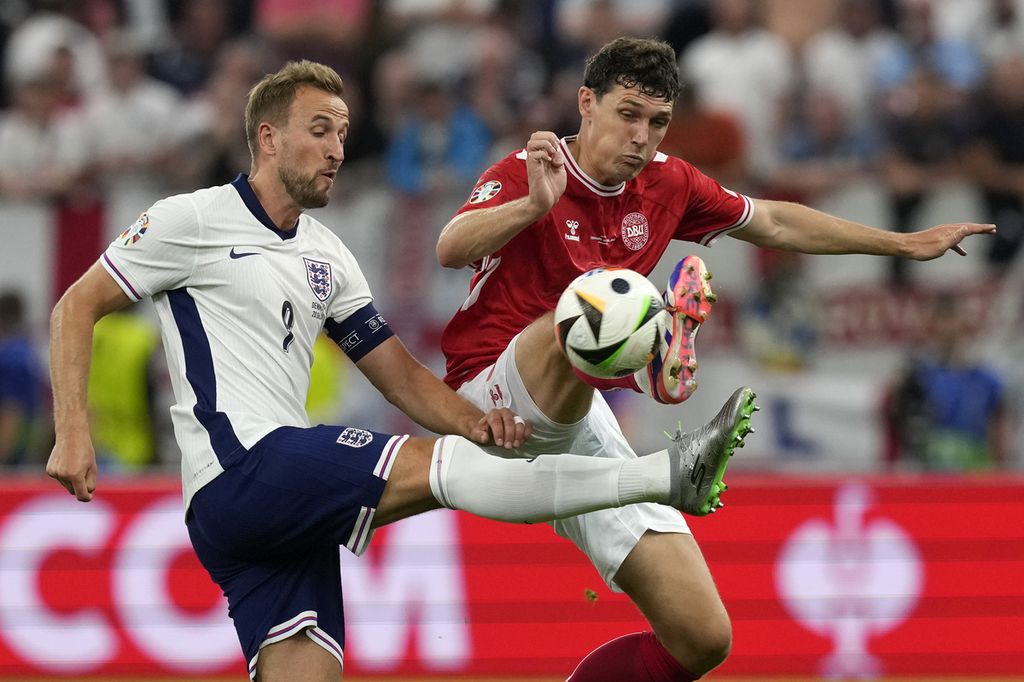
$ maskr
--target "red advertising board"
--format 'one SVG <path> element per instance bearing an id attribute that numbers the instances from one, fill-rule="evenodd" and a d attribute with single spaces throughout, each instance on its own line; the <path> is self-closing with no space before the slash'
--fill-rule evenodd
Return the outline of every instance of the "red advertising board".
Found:
<path id="1" fill-rule="evenodd" d="M 690 521 L 734 621 L 734 653 L 716 676 L 821 675 L 850 678 L 912 674 L 1024 676 L 1024 477 L 834 478 L 734 477 L 722 514 Z M 86 506 L 47 481 L 6 481 L 0 496 L 0 676 L 141 675 L 244 675 L 244 665 L 220 595 L 191 555 L 175 480 L 102 481 L 99 496 Z M 366 558 L 342 554 L 347 626 L 346 671 L 363 675 L 565 675 L 588 650 L 613 636 L 645 628 L 642 618 L 623 596 L 611 593 L 573 547 L 542 526 L 509 526 L 441 510 L 380 530 Z"/>

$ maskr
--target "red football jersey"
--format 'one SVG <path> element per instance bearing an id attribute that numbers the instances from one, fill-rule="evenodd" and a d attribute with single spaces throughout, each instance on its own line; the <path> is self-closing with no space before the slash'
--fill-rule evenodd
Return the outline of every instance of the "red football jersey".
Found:
<path id="1" fill-rule="evenodd" d="M 499 250 L 476 263 L 469 296 L 443 331 L 442 348 L 447 360 L 446 382 L 455 389 L 494 361 L 518 332 L 556 305 L 561 293 L 576 276 L 598 267 L 626 267 L 647 276 L 660 260 L 672 238 L 708 245 L 720 235 L 744 227 L 754 213 L 750 198 L 725 189 L 685 161 L 658 152 L 636 179 L 614 186 L 600 185 L 581 170 L 567 149 L 571 136 L 560 141 L 566 161 L 567 181 L 566 191 L 546 215 L 523 230 Z M 500 205 L 529 194 L 525 149 L 497 162 L 482 175 L 466 204 L 461 207 L 458 213 Z"/>

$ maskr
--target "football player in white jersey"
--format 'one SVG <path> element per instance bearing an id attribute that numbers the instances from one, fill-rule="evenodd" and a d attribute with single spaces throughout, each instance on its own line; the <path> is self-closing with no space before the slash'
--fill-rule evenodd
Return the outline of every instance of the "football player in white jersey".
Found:
<path id="1" fill-rule="evenodd" d="M 377 527 L 442 505 L 509 522 L 538 522 L 647 500 L 683 507 L 700 494 L 696 465 L 709 449 L 734 449 L 749 430 L 750 389 L 740 389 L 710 424 L 673 442 L 669 449 L 630 461 L 559 455 L 510 460 L 490 454 L 475 444 L 515 449 L 529 436 L 532 428 L 506 408 L 484 413 L 461 398 L 409 354 L 374 307 L 368 286 L 352 254 L 331 231 L 302 211 L 325 205 L 343 157 L 350 122 L 339 76 L 330 68 L 311 62 L 294 62 L 261 80 L 250 93 L 244 124 L 253 158 L 251 172 L 230 183 L 159 201 L 113 242 L 100 259 L 58 302 L 51 317 L 51 368 L 55 407 L 56 442 L 46 471 L 81 501 L 90 501 L 96 489 L 96 463 L 85 409 L 93 324 L 104 315 L 147 296 L 157 308 L 175 396 L 172 419 L 181 454 L 186 525 L 200 561 L 223 590 L 252 678 L 262 680 L 340 680 L 343 668 L 344 629 L 338 545 L 361 554 Z M 420 425 L 445 437 L 413 438 L 342 426 L 310 426 L 304 410 L 313 342 L 322 330 L 335 340 L 383 395 Z"/>

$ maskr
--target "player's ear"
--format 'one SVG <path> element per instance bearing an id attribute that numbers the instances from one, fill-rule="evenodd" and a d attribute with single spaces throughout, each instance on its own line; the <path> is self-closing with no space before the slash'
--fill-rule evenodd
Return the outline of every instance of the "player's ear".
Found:
<path id="1" fill-rule="evenodd" d="M 593 107 L 596 102 L 596 93 L 591 89 L 585 86 L 580 86 L 578 93 L 578 106 L 581 117 L 588 118 L 592 115 Z"/>
<path id="2" fill-rule="evenodd" d="M 267 121 L 262 121 L 257 128 L 257 141 L 260 152 L 266 155 L 271 156 L 275 155 L 277 150 L 277 129 Z"/>

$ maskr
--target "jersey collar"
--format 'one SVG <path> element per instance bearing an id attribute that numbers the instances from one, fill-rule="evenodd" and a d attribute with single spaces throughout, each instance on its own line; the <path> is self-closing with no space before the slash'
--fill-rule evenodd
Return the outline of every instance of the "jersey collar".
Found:
<path id="1" fill-rule="evenodd" d="M 279 236 L 283 240 L 291 239 L 296 236 L 298 227 L 298 220 L 291 230 L 281 230 L 272 221 L 259 201 L 248 180 L 247 174 L 241 172 L 230 184 L 237 190 L 243 202 L 252 214 L 259 222 Z"/>
<path id="2" fill-rule="evenodd" d="M 560 142 L 565 159 L 567 171 L 590 191 L 600 196 L 616 196 L 623 193 L 625 186 L 625 182 L 612 186 L 601 184 L 589 176 L 581 169 L 572 155 L 569 148 L 569 143 L 577 137 L 576 135 L 563 137 Z"/>

